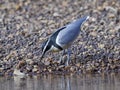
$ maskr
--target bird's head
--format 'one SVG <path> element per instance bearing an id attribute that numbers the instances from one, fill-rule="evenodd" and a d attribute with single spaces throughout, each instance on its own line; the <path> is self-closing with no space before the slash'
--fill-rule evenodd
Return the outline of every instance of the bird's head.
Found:
<path id="1" fill-rule="evenodd" d="M 44 42 L 43 42 L 42 47 L 42 51 L 41 60 L 43 58 L 46 52 L 50 50 L 51 46 L 50 40 L 49 39 L 47 40 Z"/>

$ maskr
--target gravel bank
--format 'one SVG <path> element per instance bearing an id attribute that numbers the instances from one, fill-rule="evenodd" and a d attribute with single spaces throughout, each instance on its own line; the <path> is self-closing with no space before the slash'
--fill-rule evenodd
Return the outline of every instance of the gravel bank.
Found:
<path id="1" fill-rule="evenodd" d="M 118 0 L 81 0 L 0 0 L 0 75 L 13 75 L 13 72 L 16 73 L 16 70 L 29 75 L 33 74 L 54 73 L 64 73 L 68 72 L 75 73 L 90 73 L 113 72 L 120 72 L 120 1 Z M 65 25 L 70 22 L 85 15 L 90 15 L 90 20 L 85 23 L 82 28 L 82 31 L 78 38 L 71 47 L 72 50 L 70 66 L 65 67 L 58 62 L 61 53 L 47 53 L 42 61 L 44 64 L 40 63 L 41 49 L 41 43 L 52 33 L 58 28 Z M 63 61 L 67 60 L 66 59 L 66 53 L 63 57 Z"/>

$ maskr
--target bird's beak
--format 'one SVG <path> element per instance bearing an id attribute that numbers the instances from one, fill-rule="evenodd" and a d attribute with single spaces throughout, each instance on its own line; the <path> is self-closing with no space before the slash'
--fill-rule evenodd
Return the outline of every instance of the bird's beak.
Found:
<path id="1" fill-rule="evenodd" d="M 40 59 L 42 60 L 42 58 L 43 58 L 45 53 L 43 52 Z"/>

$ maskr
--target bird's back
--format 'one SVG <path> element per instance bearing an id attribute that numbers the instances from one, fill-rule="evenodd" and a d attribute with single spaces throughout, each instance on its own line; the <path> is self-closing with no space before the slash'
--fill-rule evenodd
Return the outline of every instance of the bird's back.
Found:
<path id="1" fill-rule="evenodd" d="M 72 28 L 67 27 L 66 28 L 60 31 L 57 38 L 56 39 L 56 43 L 61 46 L 63 46 L 67 44 L 68 45 L 72 43 L 77 37 L 79 35 L 80 29 L 81 28 L 77 28 L 75 29 L 71 27 Z"/>
<path id="2" fill-rule="evenodd" d="M 57 38 L 56 39 L 56 43 L 61 46 L 66 47 L 70 45 L 78 36 L 81 30 L 80 29 L 83 22 L 87 20 L 86 19 L 89 17 L 84 17 L 82 18 L 81 18 L 69 24 L 59 32 Z"/>

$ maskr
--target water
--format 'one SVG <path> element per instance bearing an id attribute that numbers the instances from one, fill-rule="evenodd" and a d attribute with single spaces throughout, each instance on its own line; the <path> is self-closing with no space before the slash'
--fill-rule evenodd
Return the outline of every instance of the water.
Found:
<path id="1" fill-rule="evenodd" d="M 0 90 L 120 90 L 120 73 L 118 74 L 110 73 L 112 74 L 106 75 L 76 75 L 46 75 L 31 77 L 21 77 L 17 76 L 9 78 L 1 77 L 0 78 Z"/>

